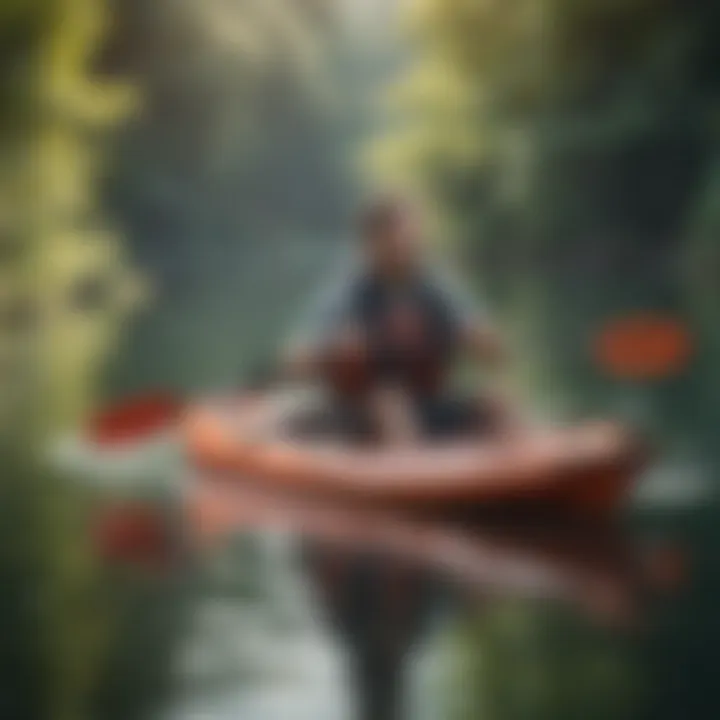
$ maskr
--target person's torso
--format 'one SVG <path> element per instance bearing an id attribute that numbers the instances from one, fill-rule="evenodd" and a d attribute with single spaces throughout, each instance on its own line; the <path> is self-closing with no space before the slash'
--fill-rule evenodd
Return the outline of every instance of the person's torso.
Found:
<path id="1" fill-rule="evenodd" d="M 431 278 L 421 274 L 402 283 L 386 282 L 369 275 L 362 275 L 354 287 L 354 315 L 368 338 L 373 377 L 400 382 L 419 392 L 431 392 L 439 386 L 448 372 L 457 344 L 456 329 L 451 312 Z"/>

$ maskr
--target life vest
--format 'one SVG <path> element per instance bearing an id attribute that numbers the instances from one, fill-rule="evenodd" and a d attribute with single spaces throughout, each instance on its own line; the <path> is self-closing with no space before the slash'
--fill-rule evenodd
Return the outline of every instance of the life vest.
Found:
<path id="1" fill-rule="evenodd" d="M 370 277 L 362 277 L 352 291 L 351 315 L 367 337 L 367 353 L 361 357 L 344 360 L 344 368 L 337 367 L 331 378 L 337 388 L 346 393 L 361 393 L 381 382 L 391 382 L 403 386 L 414 394 L 432 394 L 440 389 L 447 374 L 457 342 L 457 324 L 441 295 L 430 281 L 420 278 L 401 288 L 390 287 Z"/>

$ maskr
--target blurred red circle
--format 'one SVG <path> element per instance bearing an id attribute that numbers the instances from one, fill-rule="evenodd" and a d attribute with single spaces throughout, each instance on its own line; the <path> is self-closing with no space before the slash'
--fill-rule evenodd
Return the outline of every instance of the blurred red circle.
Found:
<path id="1" fill-rule="evenodd" d="M 692 353 L 692 342 L 689 332 L 682 322 L 673 318 L 650 314 L 637 314 L 616 319 L 608 323 L 594 339 L 593 348 L 594 359 L 604 372 L 616 378 L 634 380 L 656 380 L 668 378 L 679 374 L 686 368 Z"/>
<path id="2" fill-rule="evenodd" d="M 153 393 L 125 400 L 102 411 L 92 418 L 88 430 L 89 440 L 102 445 L 119 444 L 141 440 L 172 426 L 178 419 L 183 407 L 182 403 L 172 396 L 164 393 Z"/>

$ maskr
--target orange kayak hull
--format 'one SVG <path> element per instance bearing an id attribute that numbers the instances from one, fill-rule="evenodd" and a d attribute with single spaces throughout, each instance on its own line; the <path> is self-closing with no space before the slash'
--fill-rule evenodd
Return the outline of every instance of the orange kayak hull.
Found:
<path id="1" fill-rule="evenodd" d="M 591 423 L 573 428 L 533 431 L 512 440 L 474 440 L 412 448 L 371 448 L 322 445 L 295 440 L 261 428 L 271 402 L 271 396 L 220 403 L 201 403 L 191 408 L 183 424 L 185 445 L 190 461 L 196 468 L 292 491 L 340 497 L 356 502 L 426 509 L 451 506 L 542 505 L 562 510 L 603 515 L 618 510 L 647 456 L 632 433 L 612 423 Z"/>

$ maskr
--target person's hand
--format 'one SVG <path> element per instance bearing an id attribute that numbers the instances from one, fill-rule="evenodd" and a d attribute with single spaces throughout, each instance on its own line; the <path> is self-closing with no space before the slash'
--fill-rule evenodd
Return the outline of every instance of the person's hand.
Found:
<path id="1" fill-rule="evenodd" d="M 319 368 L 320 360 L 318 351 L 313 347 L 302 345 L 297 345 L 289 348 L 285 353 L 282 363 L 283 374 L 289 379 L 306 378 L 315 374 Z"/>
<path id="2" fill-rule="evenodd" d="M 496 369 L 504 367 L 507 363 L 507 351 L 498 333 L 492 329 L 482 324 L 475 324 L 466 329 L 464 338 L 465 344 L 473 357 L 485 366 L 492 367 Z"/>
<path id="3" fill-rule="evenodd" d="M 351 361 L 355 361 L 366 357 L 368 344 L 366 334 L 361 327 L 355 324 L 349 324 L 338 331 L 336 335 L 329 344 L 329 351 L 330 355 L 336 358 Z"/>

